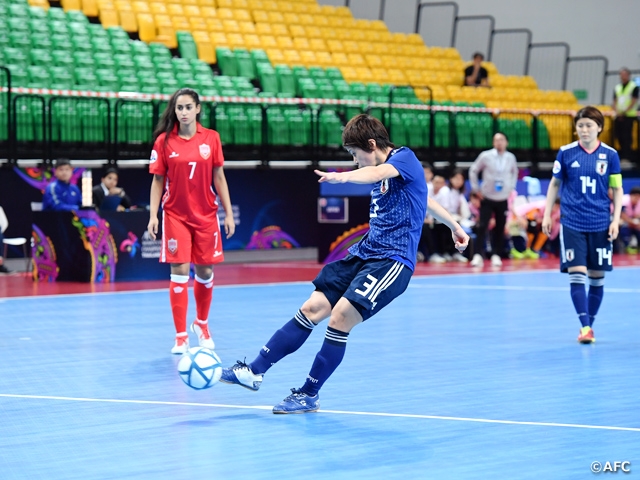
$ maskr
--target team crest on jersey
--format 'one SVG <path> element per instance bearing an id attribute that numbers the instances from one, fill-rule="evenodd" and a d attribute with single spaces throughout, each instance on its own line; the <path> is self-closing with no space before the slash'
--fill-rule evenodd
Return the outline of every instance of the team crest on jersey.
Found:
<path id="1" fill-rule="evenodd" d="M 178 242 L 176 239 L 170 238 L 167 243 L 167 247 L 168 249 L 171 254 L 175 254 L 177 252 L 178 246 Z"/>
<path id="2" fill-rule="evenodd" d="M 553 170 L 551 171 L 555 174 L 559 173 L 561 170 L 561 165 L 559 161 L 557 160 L 555 160 L 553 166 Z"/>
<path id="3" fill-rule="evenodd" d="M 152 150 L 151 152 L 150 161 L 151 164 L 156 162 L 158 159 L 158 154 L 156 150 Z"/>
<path id="4" fill-rule="evenodd" d="M 573 261 L 575 256 L 574 253 L 574 249 L 569 249 L 567 250 L 566 250 L 565 254 L 567 262 L 569 262 Z"/>
<path id="5" fill-rule="evenodd" d="M 598 160 L 596 163 L 596 170 L 599 175 L 604 175 L 607 171 L 608 162 L 605 160 Z"/>
<path id="6" fill-rule="evenodd" d="M 389 183 L 388 179 L 384 179 L 381 184 L 380 190 L 381 194 L 386 194 L 389 189 Z"/>
<path id="7" fill-rule="evenodd" d="M 206 144 L 203 144 L 199 146 L 199 150 L 200 154 L 203 159 L 208 159 L 211 153 L 211 151 L 210 146 Z"/>

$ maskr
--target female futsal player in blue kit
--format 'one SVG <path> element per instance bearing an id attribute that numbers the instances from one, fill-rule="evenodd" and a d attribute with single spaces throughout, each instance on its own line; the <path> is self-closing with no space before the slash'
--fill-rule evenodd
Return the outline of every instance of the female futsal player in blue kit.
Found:
<path id="1" fill-rule="evenodd" d="M 604 125 L 604 117 L 597 108 L 589 106 L 578 111 L 574 119 L 574 123 L 579 140 L 560 148 L 553 169 L 553 177 L 549 185 L 542 225 L 543 232 L 549 236 L 552 224 L 551 211 L 559 191 L 561 200 L 561 228 L 560 232 L 561 260 L 561 271 L 569 274 L 572 300 L 581 324 L 578 342 L 585 344 L 594 343 L 595 339 L 592 327 L 603 298 L 605 271 L 612 271 L 612 241 L 618 237 L 623 194 L 620 161 L 617 151 L 597 139 Z M 609 188 L 613 189 L 613 215 L 610 208 Z M 589 282 L 588 294 L 584 287 Z"/>
<path id="2" fill-rule="evenodd" d="M 405 147 L 397 148 L 392 144 L 382 123 L 373 117 L 362 113 L 349 121 L 342 134 L 343 145 L 359 168 L 348 172 L 323 172 L 316 170 L 320 182 L 374 184 L 370 208 L 370 229 L 360 242 L 350 248 L 349 255 L 343 259 L 326 265 L 313 282 L 315 290 L 292 319 L 276 332 L 261 350 L 255 360 L 249 364 L 238 361 L 234 366 L 223 370 L 221 381 L 239 385 L 257 392 L 267 370 L 283 358 L 301 347 L 317 324 L 329 317 L 329 323 L 323 344 L 314 361 L 304 385 L 273 408 L 273 413 L 286 414 L 316 412 L 319 407 L 319 390 L 341 362 L 344 356 L 349 333 L 355 326 L 371 317 L 405 291 L 415 268 L 417 248 L 427 208 L 432 215 L 450 228 L 457 250 L 464 251 L 470 239 L 457 222 L 436 202 L 427 198 L 427 189 L 422 166 L 412 151 Z"/>

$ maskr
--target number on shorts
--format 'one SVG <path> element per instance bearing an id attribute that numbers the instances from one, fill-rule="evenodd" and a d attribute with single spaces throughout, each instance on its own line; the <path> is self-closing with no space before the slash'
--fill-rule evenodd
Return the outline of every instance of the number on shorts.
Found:
<path id="1" fill-rule="evenodd" d="M 598 254 L 598 263 L 599 265 L 603 265 L 603 261 L 605 260 L 608 262 L 608 266 L 612 264 L 612 253 L 610 249 L 606 248 L 597 248 L 596 250 Z"/>
<path id="2" fill-rule="evenodd" d="M 365 297 L 368 295 L 378 282 L 378 279 L 369 274 L 368 273 L 367 278 L 370 282 L 371 283 L 362 283 L 366 290 L 362 290 L 356 289 L 355 292 Z"/>
<path id="3" fill-rule="evenodd" d="M 379 209 L 380 208 L 377 203 L 377 199 L 372 199 L 373 207 L 374 205 L 373 212 L 370 213 L 370 218 L 374 218 L 378 216 L 377 213 L 377 212 Z"/>
<path id="4" fill-rule="evenodd" d="M 187 163 L 191 166 L 191 170 L 190 172 L 189 179 L 192 179 L 194 175 L 195 170 L 197 165 L 197 162 L 191 162 Z"/>

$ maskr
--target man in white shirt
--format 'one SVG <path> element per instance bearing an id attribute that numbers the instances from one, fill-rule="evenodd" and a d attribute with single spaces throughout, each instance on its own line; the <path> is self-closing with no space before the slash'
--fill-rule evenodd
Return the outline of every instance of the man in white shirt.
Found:
<path id="1" fill-rule="evenodd" d="M 502 266 L 501 256 L 504 250 L 504 231 L 508 209 L 508 199 L 511 193 L 515 189 L 518 177 L 518 169 L 516 159 L 512 153 L 507 151 L 508 139 L 504 133 L 498 131 L 493 138 L 493 149 L 481 152 L 470 168 L 469 175 L 472 191 L 478 194 L 481 199 L 480 219 L 477 227 L 476 252 L 470 264 L 475 267 L 483 266 L 486 249 L 486 232 L 491 217 L 495 214 L 495 224 L 491 245 L 492 249 L 491 264 L 495 266 Z M 482 185 L 480 186 L 478 176 L 482 171 Z"/>

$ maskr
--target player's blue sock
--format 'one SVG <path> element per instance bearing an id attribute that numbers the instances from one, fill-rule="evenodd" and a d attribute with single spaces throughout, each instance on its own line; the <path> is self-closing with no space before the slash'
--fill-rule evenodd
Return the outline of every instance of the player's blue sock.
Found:
<path id="1" fill-rule="evenodd" d="M 589 312 L 590 326 L 593 326 L 594 321 L 597 314 L 603 298 L 604 292 L 604 277 L 599 278 L 595 278 L 589 277 L 589 286 L 590 284 L 588 295 L 588 308 Z"/>
<path id="2" fill-rule="evenodd" d="M 577 272 L 569 273 L 571 292 L 571 296 L 576 312 L 583 327 L 590 326 L 590 322 L 588 314 L 588 305 L 585 285 L 587 281 L 587 277 L 585 273 Z"/>
<path id="3" fill-rule="evenodd" d="M 251 362 L 250 367 L 254 374 L 263 374 L 276 363 L 286 356 L 294 352 L 303 345 L 315 326 L 300 310 L 296 313 L 295 317 L 278 330 L 274 334 L 262 349 L 259 354 L 253 362 Z"/>
<path id="4" fill-rule="evenodd" d="M 325 382 L 332 374 L 340 364 L 344 356 L 349 333 L 342 332 L 331 327 L 328 327 L 325 335 L 325 339 L 321 349 L 316 356 L 306 381 L 300 391 L 312 396 L 316 395 Z"/>

